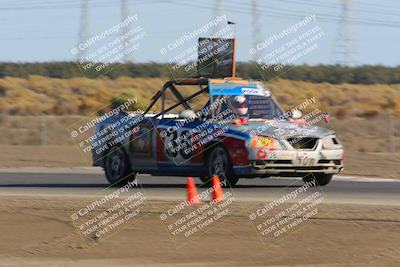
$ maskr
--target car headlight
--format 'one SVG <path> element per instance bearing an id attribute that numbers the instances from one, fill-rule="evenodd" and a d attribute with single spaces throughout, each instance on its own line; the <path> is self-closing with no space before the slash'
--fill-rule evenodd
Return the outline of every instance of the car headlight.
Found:
<path id="1" fill-rule="evenodd" d="M 340 147 L 341 147 L 341 145 L 339 141 L 336 136 L 328 136 L 322 139 L 322 148 L 328 150 L 336 149 Z"/>
<path id="2" fill-rule="evenodd" d="M 282 147 L 278 140 L 275 139 L 271 137 L 265 136 L 253 136 L 250 142 L 250 147 L 256 149 L 265 149 L 278 150 L 282 150 Z"/>

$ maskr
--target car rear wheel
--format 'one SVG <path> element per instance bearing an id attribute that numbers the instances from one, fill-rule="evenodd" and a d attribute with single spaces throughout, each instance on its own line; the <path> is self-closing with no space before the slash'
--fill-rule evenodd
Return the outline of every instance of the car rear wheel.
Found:
<path id="1" fill-rule="evenodd" d="M 217 146 L 208 154 L 207 161 L 207 165 L 208 177 L 201 177 L 202 182 L 206 182 L 210 183 L 211 179 L 214 175 L 218 175 L 223 187 L 233 187 L 238 182 L 239 178 L 234 175 L 231 161 L 230 160 L 228 152 L 221 146 Z M 228 182 L 224 182 L 225 179 Z"/>
<path id="2" fill-rule="evenodd" d="M 105 172 L 107 180 L 113 185 L 121 185 L 125 184 L 130 181 L 134 181 L 135 179 L 136 173 L 132 172 L 128 158 L 123 148 L 117 146 L 113 146 L 110 150 L 105 160 Z"/>
<path id="3" fill-rule="evenodd" d="M 318 173 L 313 175 L 310 174 L 305 177 L 303 177 L 303 181 L 306 182 L 310 182 L 314 180 L 316 180 L 316 186 L 324 186 L 330 183 L 331 180 L 333 175 L 331 174 Z"/>

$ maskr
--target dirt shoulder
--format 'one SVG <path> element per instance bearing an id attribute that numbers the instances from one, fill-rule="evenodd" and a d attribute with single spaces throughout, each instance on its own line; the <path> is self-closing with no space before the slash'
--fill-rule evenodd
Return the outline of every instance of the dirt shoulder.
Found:
<path id="1" fill-rule="evenodd" d="M 400 212 L 399 207 L 351 205 L 322 205 L 319 213 L 313 218 L 307 221 L 307 225 L 289 235 L 285 239 L 268 244 L 260 240 L 260 236 L 250 222 L 246 210 L 257 203 L 233 203 L 230 208 L 232 212 L 223 222 L 217 225 L 198 238 L 178 248 L 167 228 L 160 219 L 160 214 L 175 203 L 150 201 L 143 209 L 139 220 L 126 226 L 106 240 L 97 240 L 90 244 L 82 240 L 70 218 L 72 213 L 82 208 L 87 199 L 70 199 L 51 197 L 1 197 L 0 206 L 1 217 L 0 224 L 1 239 L 0 246 L 0 266 L 28 266 L 197 266 L 400 266 L 400 253 L 398 249 L 400 238 Z"/>
<path id="2" fill-rule="evenodd" d="M 72 145 L 39 146 L 35 145 L 29 146 L 22 145 L 24 146 L 1 145 L 0 149 L 2 152 L 0 155 L 0 168 L 25 167 L 68 167 L 87 166 L 91 166 L 91 162 L 90 155 L 82 155 L 80 151 L 76 146 Z"/>

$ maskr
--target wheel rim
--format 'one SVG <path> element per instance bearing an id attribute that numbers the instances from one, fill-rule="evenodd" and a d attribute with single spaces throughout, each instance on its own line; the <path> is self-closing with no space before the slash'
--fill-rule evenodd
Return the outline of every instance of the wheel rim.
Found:
<path id="1" fill-rule="evenodd" d="M 210 159 L 210 163 L 211 161 L 209 172 L 210 170 L 210 175 L 214 175 L 215 174 L 219 175 L 223 174 L 224 176 L 225 177 L 228 164 L 228 158 L 224 150 L 220 149 L 217 149 L 213 151 L 211 156 Z"/>
<path id="2" fill-rule="evenodd" d="M 112 152 L 107 159 L 108 171 L 109 177 L 113 180 L 118 180 L 122 175 L 124 168 L 124 163 L 125 165 L 124 159 L 123 152 L 118 149 Z"/>

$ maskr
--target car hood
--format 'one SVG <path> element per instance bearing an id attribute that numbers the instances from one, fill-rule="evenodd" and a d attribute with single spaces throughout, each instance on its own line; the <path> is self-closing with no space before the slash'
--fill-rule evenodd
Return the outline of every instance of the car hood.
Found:
<path id="1" fill-rule="evenodd" d="M 284 139 L 301 136 L 308 137 L 322 138 L 328 135 L 334 134 L 336 133 L 332 130 L 312 125 L 300 125 L 296 123 L 288 121 L 276 121 L 258 122 L 250 121 L 247 125 L 233 126 L 238 130 L 246 132 L 253 135 L 269 136 L 278 139 Z"/>

